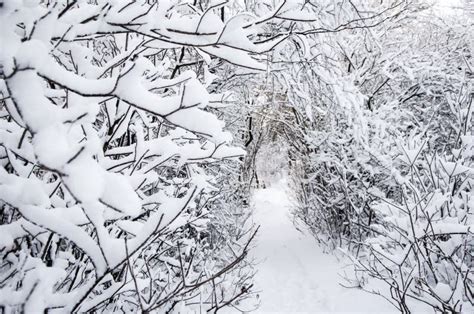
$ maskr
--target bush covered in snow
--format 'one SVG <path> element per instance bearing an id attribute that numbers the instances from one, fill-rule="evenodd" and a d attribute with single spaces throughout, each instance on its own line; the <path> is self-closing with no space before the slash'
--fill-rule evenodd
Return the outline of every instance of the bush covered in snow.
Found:
<path id="1" fill-rule="evenodd" d="M 251 270 L 244 268 L 247 251 L 255 231 L 244 225 L 249 213 L 241 210 L 241 199 L 229 188 L 238 168 L 235 159 L 245 153 L 242 149 L 230 146 L 231 134 L 223 130 L 225 123 L 217 118 L 216 111 L 225 103 L 226 94 L 209 93 L 210 86 L 218 78 L 208 70 L 220 66 L 219 58 L 250 70 L 261 70 L 265 68 L 251 53 L 264 51 L 270 43 L 256 45 L 249 39 L 253 31 L 250 15 L 227 16 L 239 8 L 203 2 L 193 5 L 186 1 L 6 1 L 0 8 L 0 84 L 1 100 L 0 141 L 1 145 L 0 190 L 1 207 L 0 244 L 0 304 L 3 309 L 25 312 L 58 309 L 62 311 L 145 311 L 192 307 L 214 310 L 237 301 L 249 293 Z"/>
<path id="2" fill-rule="evenodd" d="M 318 112 L 307 124 L 306 138 L 310 156 L 303 158 L 303 175 L 295 169 L 294 188 L 300 196 L 296 216 L 309 227 L 315 235 L 325 243 L 329 239 L 332 247 L 348 248 L 360 277 L 357 285 L 364 287 L 367 278 L 376 278 L 384 281 L 389 287 L 390 295 L 381 293 L 403 312 L 409 312 L 414 304 L 420 302 L 440 312 L 470 312 L 473 307 L 473 215 L 472 188 L 474 176 L 473 168 L 472 131 L 472 63 L 473 43 L 469 33 L 470 22 L 460 19 L 449 27 L 442 20 L 434 21 L 427 11 L 409 7 L 402 14 L 370 30 L 355 31 L 332 38 L 332 44 L 339 49 L 328 49 L 322 57 L 334 68 L 327 70 L 303 66 L 300 72 L 311 77 L 318 95 L 310 106 L 311 111 Z M 299 111 L 309 111 L 303 105 Z"/>

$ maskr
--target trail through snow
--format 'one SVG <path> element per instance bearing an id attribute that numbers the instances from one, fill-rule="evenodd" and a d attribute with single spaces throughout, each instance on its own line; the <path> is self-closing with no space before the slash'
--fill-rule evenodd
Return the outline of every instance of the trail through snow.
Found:
<path id="1" fill-rule="evenodd" d="M 394 308 L 386 301 L 380 297 L 355 289 L 346 289 L 339 285 L 341 278 L 339 274 L 342 270 L 342 265 L 334 256 L 323 253 L 313 238 L 298 231 L 292 223 L 289 212 L 290 202 L 287 192 L 287 185 L 284 178 L 268 188 L 255 191 L 253 200 L 255 211 L 255 222 L 261 225 L 257 241 L 257 246 L 254 250 L 254 257 L 260 262 L 256 278 L 256 287 L 259 291 L 260 306 L 257 313 L 288 313 L 303 312 L 308 313 L 343 312 L 360 313 L 375 312 L 379 313 L 386 312 L 395 313 Z"/>

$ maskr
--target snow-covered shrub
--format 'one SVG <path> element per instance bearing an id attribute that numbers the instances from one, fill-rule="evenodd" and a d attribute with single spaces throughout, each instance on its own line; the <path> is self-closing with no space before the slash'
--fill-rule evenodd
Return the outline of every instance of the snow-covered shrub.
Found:
<path id="1" fill-rule="evenodd" d="M 1 96 L 0 145 L 0 185 L 1 215 L 0 235 L 0 305 L 9 310 L 25 312 L 58 309 L 64 311 L 144 311 L 200 306 L 214 310 L 231 303 L 248 292 L 249 284 L 237 271 L 245 257 L 253 233 L 229 229 L 212 231 L 212 224 L 228 218 L 221 211 L 226 202 L 219 202 L 220 167 L 207 164 L 241 156 L 244 150 L 229 146 L 232 136 L 223 130 L 224 124 L 213 112 L 223 101 L 222 95 L 210 94 L 207 90 L 213 79 L 208 66 L 218 66 L 216 57 L 221 57 L 233 64 L 262 71 L 265 67 L 251 55 L 266 49 L 249 41 L 252 29 L 248 14 L 222 18 L 215 14 L 226 3 L 215 5 L 203 3 L 193 6 L 185 1 L 100 1 L 7 1 L 0 8 L 0 90 Z M 241 228 L 223 221 L 218 228 Z M 234 238 L 212 240 L 218 233 Z M 228 200 L 236 212 L 236 201 Z"/>
<path id="2" fill-rule="evenodd" d="M 293 84 L 289 98 L 307 119 L 302 119 L 309 153 L 299 155 L 301 166 L 292 170 L 293 188 L 297 192 L 298 202 L 295 214 L 324 243 L 349 249 L 361 273 L 386 281 L 392 294 L 384 297 L 392 300 L 399 310 L 409 312 L 417 301 L 430 305 L 437 311 L 472 311 L 472 210 L 469 204 L 472 193 L 472 168 L 473 152 L 470 147 L 472 86 L 472 38 L 468 35 L 471 22 L 459 19 L 448 24 L 415 6 L 378 26 L 300 42 L 297 46 L 309 47 L 317 57 L 309 60 L 296 48 L 292 65 L 296 69 L 281 76 L 281 81 Z"/>
<path id="3" fill-rule="evenodd" d="M 375 188 L 371 192 L 377 200 L 370 205 L 372 210 L 379 218 L 376 223 L 362 227 L 372 235 L 364 241 L 362 253 L 355 262 L 357 270 L 361 272 L 362 277 L 368 275 L 384 281 L 389 285 L 392 298 L 401 312 L 410 312 L 410 302 L 416 300 L 432 306 L 436 311 L 454 313 L 474 311 L 474 301 L 472 292 L 474 287 L 474 276 L 472 272 L 474 265 L 472 253 L 474 249 L 473 214 L 473 197 L 472 188 L 474 176 L 473 165 L 473 138 L 471 134 L 461 134 L 459 148 L 453 152 L 433 152 L 430 141 L 414 140 L 409 147 L 401 147 L 402 154 L 395 160 L 392 172 L 395 180 L 391 191 L 384 192 Z"/>

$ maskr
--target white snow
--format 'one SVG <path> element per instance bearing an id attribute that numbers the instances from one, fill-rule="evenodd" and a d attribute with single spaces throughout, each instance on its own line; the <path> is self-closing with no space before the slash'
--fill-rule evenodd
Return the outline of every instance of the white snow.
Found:
<path id="1" fill-rule="evenodd" d="M 378 313 L 396 313 L 395 308 L 382 298 L 356 289 L 343 288 L 339 283 L 343 281 L 340 275 L 343 271 L 343 264 L 332 255 L 324 253 L 322 249 L 310 234 L 304 234 L 296 229 L 292 222 L 289 210 L 291 203 L 288 196 L 286 180 L 284 178 L 267 189 L 257 190 L 254 195 L 255 217 L 255 222 L 261 225 L 259 232 L 258 242 L 253 254 L 256 260 L 260 262 L 255 280 L 256 284 L 255 289 L 259 291 L 260 306 L 256 313 L 319 313 L 323 312 Z"/>

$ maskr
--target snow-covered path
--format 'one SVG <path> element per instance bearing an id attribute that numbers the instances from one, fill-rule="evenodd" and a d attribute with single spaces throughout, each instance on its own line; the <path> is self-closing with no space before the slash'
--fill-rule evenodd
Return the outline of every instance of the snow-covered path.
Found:
<path id="1" fill-rule="evenodd" d="M 256 279 L 256 287 L 260 292 L 259 296 L 261 304 L 257 312 L 262 313 L 285 313 L 304 312 L 308 313 L 327 312 L 359 312 L 363 313 L 372 312 L 394 312 L 394 308 L 383 299 L 355 289 L 345 289 L 339 285 L 341 265 L 334 256 L 323 253 L 311 236 L 302 234 L 292 224 L 288 209 L 290 204 L 286 191 L 286 183 L 284 179 L 269 188 L 255 191 L 254 197 L 255 215 L 255 222 L 261 225 L 259 233 L 257 246 L 254 250 L 254 257 L 260 262 Z"/>

